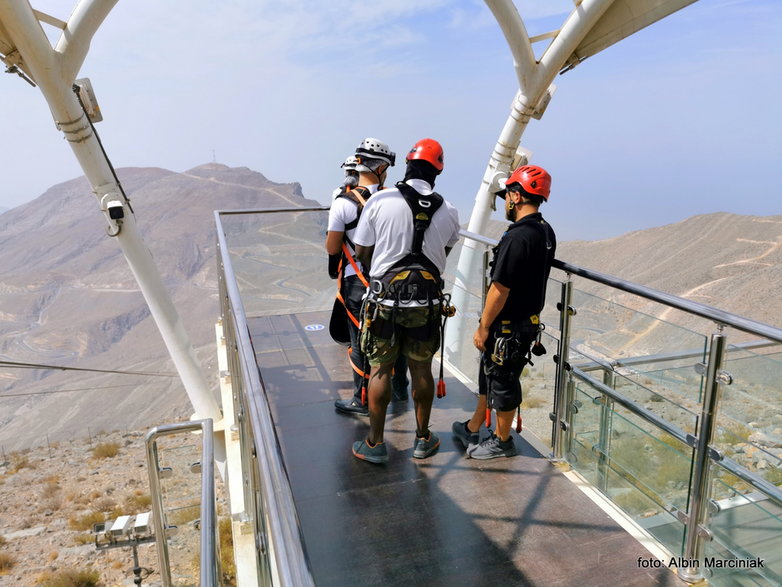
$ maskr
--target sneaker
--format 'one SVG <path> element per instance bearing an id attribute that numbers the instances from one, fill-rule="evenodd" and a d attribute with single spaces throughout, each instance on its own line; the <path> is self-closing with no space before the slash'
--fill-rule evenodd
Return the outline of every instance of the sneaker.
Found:
<path id="1" fill-rule="evenodd" d="M 511 457 L 519 454 L 511 437 L 503 443 L 493 432 L 492 435 L 478 445 L 468 453 L 470 458 L 484 460 L 502 457 Z"/>
<path id="2" fill-rule="evenodd" d="M 354 397 L 349 400 L 336 400 L 334 404 L 337 411 L 342 413 L 349 414 L 368 415 L 368 407 L 364 405 Z"/>
<path id="3" fill-rule="evenodd" d="M 470 432 L 467 426 L 469 421 L 463 422 L 457 422 L 459 421 L 453 423 L 452 430 L 453 437 L 461 442 L 465 449 L 475 448 L 479 443 L 479 432 Z"/>
<path id="4" fill-rule="evenodd" d="M 368 440 L 353 442 L 352 451 L 354 456 L 360 459 L 377 464 L 383 464 L 387 463 L 389 459 L 386 446 L 383 441 L 378 443 L 373 447 L 369 447 Z"/>
<path id="5" fill-rule="evenodd" d="M 422 459 L 429 457 L 437 451 L 440 445 L 440 440 L 434 432 L 430 431 L 426 438 L 416 437 L 414 444 L 413 458 Z"/>

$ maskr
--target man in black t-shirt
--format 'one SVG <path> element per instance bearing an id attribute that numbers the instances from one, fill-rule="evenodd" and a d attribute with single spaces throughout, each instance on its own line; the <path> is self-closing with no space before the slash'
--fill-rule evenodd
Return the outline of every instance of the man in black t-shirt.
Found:
<path id="1" fill-rule="evenodd" d="M 546 284 L 556 249 L 556 238 L 553 230 L 538 211 L 540 205 L 549 198 L 551 177 L 544 169 L 536 166 L 521 166 L 506 180 L 505 189 L 496 193 L 497 197 L 504 197 L 507 220 L 512 222 L 495 248 L 491 267 L 491 283 L 473 343 L 482 353 L 479 377 L 479 395 L 475 412 L 469 421 L 453 423 L 453 436 L 462 442 L 471 458 L 482 459 L 513 456 L 518 453 L 510 434 L 514 414 L 519 408 L 522 399 L 520 377 L 539 329 L 539 315 L 545 303 Z M 485 440 L 479 443 L 479 428 L 492 408 L 496 410 L 497 422 L 495 431 Z"/>

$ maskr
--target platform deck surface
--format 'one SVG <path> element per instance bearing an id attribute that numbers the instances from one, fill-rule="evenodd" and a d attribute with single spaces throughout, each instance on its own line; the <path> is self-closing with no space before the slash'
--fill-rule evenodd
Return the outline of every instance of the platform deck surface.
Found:
<path id="1" fill-rule="evenodd" d="M 521 456 L 483 461 L 468 459 L 450 432 L 453 421 L 468 419 L 475 402 L 474 395 L 455 378 L 446 376 L 447 397 L 435 400 L 430 426 L 441 438 L 440 452 L 425 460 L 412 459 L 415 424 L 412 402 L 390 405 L 385 429 L 391 462 L 381 467 L 356 459 L 351 453 L 352 442 L 367 437 L 368 418 L 336 413 L 333 400 L 350 397 L 352 379 L 345 348 L 335 344 L 328 335 L 328 312 L 313 312 L 292 315 L 256 317 L 248 320 L 257 360 L 281 445 L 314 578 L 318 586 L 386 585 L 684 585 L 670 569 L 639 569 L 638 558 L 649 559 L 651 555 L 524 439 L 513 433 Z"/>

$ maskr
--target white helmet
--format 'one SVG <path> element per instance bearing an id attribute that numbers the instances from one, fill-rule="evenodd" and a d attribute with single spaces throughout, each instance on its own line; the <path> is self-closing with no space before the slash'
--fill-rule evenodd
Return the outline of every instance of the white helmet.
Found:
<path id="1" fill-rule="evenodd" d="M 349 155 L 345 160 L 341 166 L 345 171 L 346 173 L 351 171 L 355 171 L 358 163 L 358 159 L 353 155 Z"/>
<path id="2" fill-rule="evenodd" d="M 393 167 L 395 163 L 395 155 L 385 143 L 375 138 L 365 138 L 356 149 L 355 155 L 359 160 L 359 165 L 362 158 L 369 159 L 378 159 L 387 163 Z"/>

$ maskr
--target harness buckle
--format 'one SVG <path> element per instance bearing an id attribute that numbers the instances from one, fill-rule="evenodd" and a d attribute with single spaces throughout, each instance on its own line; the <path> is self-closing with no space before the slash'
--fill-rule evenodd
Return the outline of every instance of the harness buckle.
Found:
<path id="1" fill-rule="evenodd" d="M 495 341 L 493 352 L 491 355 L 491 360 L 499 366 L 503 366 L 508 354 L 508 343 L 509 339 L 504 337 L 497 337 Z"/>

